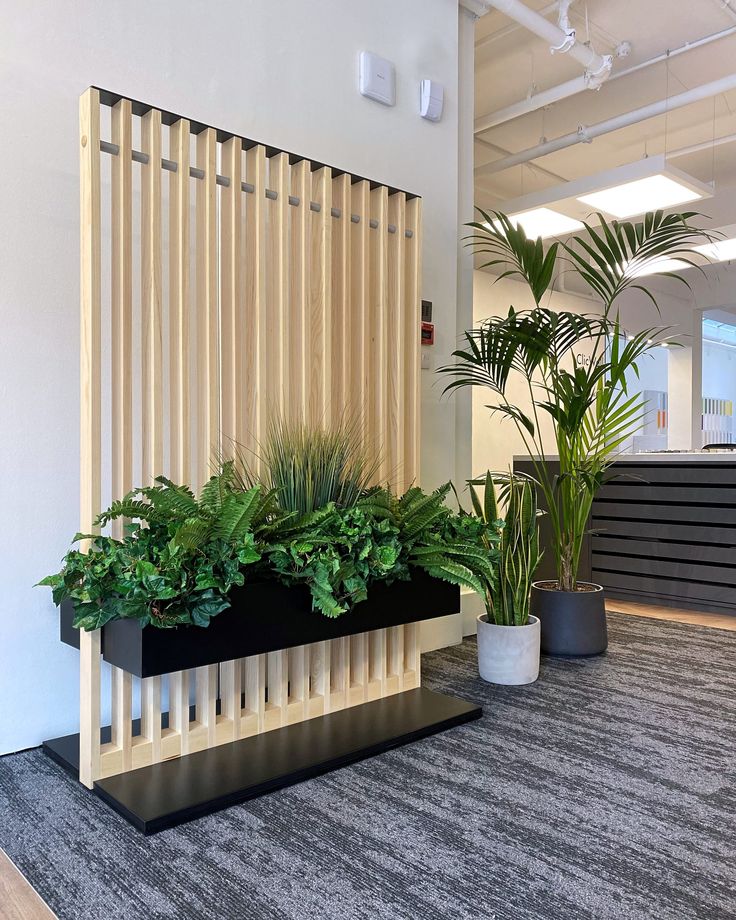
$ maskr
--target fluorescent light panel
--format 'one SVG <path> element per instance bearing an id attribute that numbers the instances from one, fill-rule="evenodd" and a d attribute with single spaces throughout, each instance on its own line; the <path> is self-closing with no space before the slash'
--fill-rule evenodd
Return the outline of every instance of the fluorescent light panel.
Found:
<path id="1" fill-rule="evenodd" d="M 501 202 L 485 202 L 494 209 L 518 216 L 543 209 L 550 210 L 575 220 L 596 223 L 594 211 L 599 210 L 613 215 L 640 215 L 649 210 L 705 199 L 713 195 L 714 187 L 699 180 L 669 163 L 663 154 L 657 154 L 624 165 L 572 180 L 561 185 L 529 193 L 518 198 Z M 736 238 L 736 224 L 728 235 Z"/>
<path id="2" fill-rule="evenodd" d="M 580 196 L 577 200 L 595 209 L 622 219 L 642 214 L 646 212 L 665 209 L 703 198 L 703 194 L 662 174 L 658 174 L 611 187 L 588 195 Z"/>
<path id="3" fill-rule="evenodd" d="M 527 236 L 532 239 L 553 237 L 583 229 L 583 224 L 579 221 L 546 207 L 542 207 L 519 213 L 509 215 L 510 221 L 514 224 L 522 227 Z"/>
<path id="4" fill-rule="evenodd" d="M 709 259 L 716 262 L 730 261 L 736 259 L 736 238 L 720 240 L 711 243 L 705 244 L 694 247 L 695 251 L 705 256 Z"/>

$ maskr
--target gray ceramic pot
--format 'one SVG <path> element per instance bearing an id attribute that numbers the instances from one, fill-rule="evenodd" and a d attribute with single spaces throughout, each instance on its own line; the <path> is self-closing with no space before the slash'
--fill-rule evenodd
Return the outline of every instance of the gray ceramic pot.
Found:
<path id="1" fill-rule="evenodd" d="M 477 617 L 477 636 L 479 671 L 481 677 L 488 682 L 506 685 L 521 685 L 533 682 L 538 678 L 540 659 L 540 623 L 536 617 L 530 616 L 528 626 L 506 626 L 489 623 L 486 613 Z"/>
<path id="2" fill-rule="evenodd" d="M 569 592 L 541 586 L 543 582 L 533 583 L 531 594 L 531 610 L 541 623 L 541 651 L 546 654 L 564 656 L 587 656 L 599 654 L 606 650 L 608 642 L 604 593 L 601 586 L 589 585 L 593 590 Z"/>

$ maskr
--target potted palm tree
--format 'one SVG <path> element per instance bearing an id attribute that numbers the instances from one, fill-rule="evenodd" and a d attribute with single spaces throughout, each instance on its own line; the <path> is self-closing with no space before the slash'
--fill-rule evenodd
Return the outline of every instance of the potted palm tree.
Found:
<path id="1" fill-rule="evenodd" d="M 488 472 L 483 483 L 484 489 L 482 501 L 473 482 L 468 485 L 474 511 L 490 528 L 495 524 L 500 530 L 500 538 L 489 550 L 494 549 L 494 579 L 485 583 L 483 597 L 487 611 L 477 617 L 477 635 L 479 674 L 485 680 L 496 684 L 519 685 L 533 682 L 538 678 L 540 659 L 540 619 L 530 614 L 530 595 L 533 577 L 541 557 L 538 536 L 536 490 L 533 481 L 526 477 Z"/>
<path id="2" fill-rule="evenodd" d="M 632 393 L 627 387 L 627 371 L 637 373 L 640 359 L 662 343 L 670 344 L 667 327 L 652 327 L 624 336 L 615 302 L 625 290 L 639 289 L 657 305 L 642 276 L 655 261 L 676 258 L 692 266 L 692 245 L 711 236 L 691 225 L 695 212 L 668 214 L 657 212 L 645 215 L 641 222 L 609 222 L 598 213 L 598 229 L 586 223 L 582 232 L 565 243 L 554 242 L 545 250 L 541 239 L 531 240 L 501 212 L 480 212 L 482 220 L 468 224 L 474 232 L 466 241 L 476 252 L 490 256 L 482 267 L 500 267 L 500 277 L 516 276 L 527 284 L 536 306 L 520 312 L 511 307 L 506 316 L 490 318 L 465 334 L 465 347 L 453 353 L 458 362 L 439 369 L 451 378 L 445 391 L 467 386 L 488 388 L 497 398 L 490 410 L 513 422 L 522 439 L 549 516 L 556 579 L 533 584 L 531 612 L 541 620 L 541 650 L 552 654 L 587 655 L 600 653 L 608 646 L 603 588 L 578 580 L 581 552 L 594 497 L 622 445 L 641 425 L 646 412 L 640 393 Z M 544 296 L 553 288 L 558 262 L 564 262 L 566 271 L 576 274 L 602 303 L 600 313 L 582 315 L 569 311 L 556 312 L 541 306 Z M 509 381 L 516 377 L 526 382 L 528 397 L 524 403 L 511 403 Z M 558 465 L 548 464 L 548 446 L 540 420 L 550 420 Z M 583 363 L 574 360 L 581 352 L 590 356 Z M 682 276 L 664 273 L 686 284 Z"/>

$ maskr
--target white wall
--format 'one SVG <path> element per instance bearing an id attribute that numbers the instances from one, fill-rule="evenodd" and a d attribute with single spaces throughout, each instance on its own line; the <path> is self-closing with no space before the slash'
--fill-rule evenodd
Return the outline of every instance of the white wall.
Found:
<path id="1" fill-rule="evenodd" d="M 3 193 L 0 211 L 0 295 L 4 348 L 0 368 L 3 525 L 0 538 L 0 753 L 25 747 L 78 728 L 77 654 L 58 642 L 56 616 L 47 590 L 31 587 L 42 575 L 55 570 L 78 524 L 78 96 L 91 83 L 424 196 L 423 296 L 434 301 L 436 328 L 435 364 L 444 360 L 455 345 L 458 133 L 457 126 L 457 0 L 279 0 L 156 0 L 78 0 L 71 2 L 0 0 L 3 143 L 0 152 Z M 433 374 L 423 373 L 423 482 L 431 486 L 454 475 L 455 404 L 431 386 Z M 397 71 L 397 106 L 389 109 L 358 96 L 356 87 L 357 54 L 366 48 L 394 60 Z M 425 122 L 416 114 L 419 78 L 429 76 L 445 84 L 445 113 L 440 124 Z"/>
<path id="2" fill-rule="evenodd" d="M 473 476 L 483 475 L 486 470 L 503 471 L 511 466 L 514 455 L 525 454 L 523 442 L 512 421 L 491 413 L 487 406 L 494 403 L 493 393 L 477 388 L 473 392 Z M 474 291 L 473 312 L 475 325 L 487 317 L 505 315 L 511 305 L 517 310 L 531 309 L 534 305 L 533 297 L 524 283 L 509 278 L 497 281 L 495 275 L 477 269 L 474 273 Z M 544 306 L 554 310 L 570 310 L 581 313 L 600 312 L 597 303 L 582 296 L 555 292 L 544 299 Z M 510 402 L 523 406 L 530 406 L 528 390 L 520 375 L 513 375 L 507 389 Z M 543 417 L 541 429 L 547 453 L 556 453 L 551 426 Z"/>

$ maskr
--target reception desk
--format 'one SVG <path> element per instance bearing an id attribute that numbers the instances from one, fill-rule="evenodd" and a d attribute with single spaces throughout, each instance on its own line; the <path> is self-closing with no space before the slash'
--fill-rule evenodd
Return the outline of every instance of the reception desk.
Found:
<path id="1" fill-rule="evenodd" d="M 664 453 L 621 456 L 608 473 L 609 480 L 594 500 L 591 518 L 591 534 L 584 548 L 580 578 L 602 584 L 608 596 L 632 601 L 736 614 L 736 454 L 727 453 Z M 547 554 L 540 577 L 552 575 L 552 553 Z M 529 472 L 532 464 L 523 458 L 515 458 L 514 468 Z M 549 541 L 548 529 L 542 526 L 542 544 Z"/>

